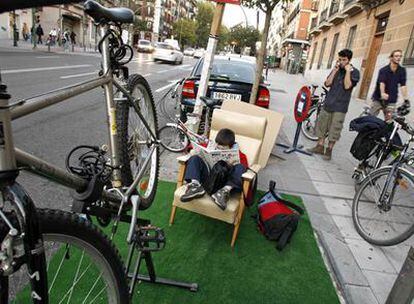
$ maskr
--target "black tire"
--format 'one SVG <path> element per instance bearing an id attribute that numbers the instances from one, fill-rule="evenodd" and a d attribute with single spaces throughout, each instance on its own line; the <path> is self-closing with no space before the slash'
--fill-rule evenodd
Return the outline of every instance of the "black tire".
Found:
<path id="1" fill-rule="evenodd" d="M 128 102 L 117 102 L 117 125 L 119 133 L 118 139 L 119 139 L 118 145 L 120 150 L 121 176 L 123 184 L 129 186 L 133 181 L 134 177 L 141 167 L 151 148 L 148 144 L 150 137 L 149 132 L 145 129 L 134 108 L 129 106 Z M 152 93 L 149 84 L 141 75 L 135 74 L 129 77 L 128 85 L 128 89 L 135 99 L 139 101 L 139 106 L 141 113 L 147 121 L 150 126 L 153 133 L 158 139 L 158 122 Z M 141 198 L 140 209 L 144 210 L 150 207 L 154 199 L 158 182 L 159 162 L 159 148 L 157 147 L 152 155 L 150 163 L 144 173 L 143 177 L 139 183 L 136 190 Z M 138 93 L 142 94 L 141 98 L 136 98 Z"/>
<path id="2" fill-rule="evenodd" d="M 48 275 L 49 303 L 57 303 L 67 297 L 69 302 L 78 302 L 82 299 L 89 300 L 98 299 L 104 302 L 121 304 L 129 302 L 128 285 L 124 267 L 119 254 L 111 241 L 92 223 L 76 214 L 57 210 L 43 209 L 38 209 L 40 228 L 43 236 L 45 253 L 47 261 Z M 30 288 L 24 288 L 17 296 L 16 303 L 30 303 Z M 106 293 L 101 294 L 101 286 L 107 289 Z M 71 292 L 72 283 L 75 285 Z"/>
<path id="3" fill-rule="evenodd" d="M 377 204 L 378 197 L 385 185 L 386 180 L 391 170 L 391 166 L 380 168 L 374 171 L 365 178 L 361 184 L 359 190 L 355 195 L 352 207 L 352 215 L 355 228 L 362 238 L 372 244 L 380 246 L 390 246 L 398 244 L 404 241 L 414 234 L 414 200 L 412 199 L 414 195 L 414 177 L 407 171 L 399 167 L 396 173 L 392 178 L 388 188 L 392 196 L 390 208 L 384 208 Z M 403 193 L 402 203 L 398 200 L 397 191 Z M 395 188 L 391 188 L 395 185 Z"/>
<path id="4" fill-rule="evenodd" d="M 168 125 L 162 127 L 159 131 L 159 137 L 162 147 L 171 152 L 175 153 L 179 153 L 184 151 L 188 147 L 189 143 L 189 139 L 186 133 L 182 129 L 175 125 L 168 124 Z"/>
<path id="5" fill-rule="evenodd" d="M 318 112 L 316 108 L 312 108 L 314 109 L 310 109 L 308 116 L 302 123 L 301 128 L 301 130 L 305 137 L 312 141 L 317 141 L 318 139 L 315 128 L 316 127 Z"/>

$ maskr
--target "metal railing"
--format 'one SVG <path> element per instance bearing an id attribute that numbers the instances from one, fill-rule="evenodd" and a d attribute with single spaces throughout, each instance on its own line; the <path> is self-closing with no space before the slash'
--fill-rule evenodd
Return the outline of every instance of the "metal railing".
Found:
<path id="1" fill-rule="evenodd" d="M 345 0 L 344 3 L 344 7 L 348 6 L 349 5 L 357 2 L 357 0 Z"/>
<path id="2" fill-rule="evenodd" d="M 340 5 L 340 2 L 338 1 L 334 1 L 331 5 L 329 13 L 329 17 L 333 16 L 334 14 L 338 13 Z"/>
<path id="3" fill-rule="evenodd" d="M 317 17 L 313 18 L 312 17 L 311 24 L 311 28 L 310 26 L 311 29 L 315 28 L 318 24 L 318 22 L 316 21 L 318 21 Z"/>
<path id="4" fill-rule="evenodd" d="M 323 10 L 320 15 L 319 24 L 320 24 L 327 20 L 328 10 L 328 8 L 327 8 Z"/>

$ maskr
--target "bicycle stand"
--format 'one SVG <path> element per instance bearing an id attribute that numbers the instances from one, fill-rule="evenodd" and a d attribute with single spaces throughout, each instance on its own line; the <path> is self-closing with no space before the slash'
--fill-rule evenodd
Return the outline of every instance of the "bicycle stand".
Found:
<path id="1" fill-rule="evenodd" d="M 297 152 L 310 156 L 314 155 L 313 154 L 309 152 L 302 149 L 303 147 L 303 145 L 298 145 L 298 141 L 299 139 L 302 122 L 297 123 L 297 127 L 293 143 L 292 147 L 284 144 L 278 143 L 275 144 L 278 146 L 285 148 L 284 153 L 289 154 L 293 152 Z"/>

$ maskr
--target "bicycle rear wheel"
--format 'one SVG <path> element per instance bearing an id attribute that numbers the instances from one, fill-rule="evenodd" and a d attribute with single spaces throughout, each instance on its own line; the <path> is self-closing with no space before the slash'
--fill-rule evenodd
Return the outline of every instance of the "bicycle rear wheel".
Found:
<path id="1" fill-rule="evenodd" d="M 114 303 L 118 304 L 129 303 L 128 286 L 124 267 L 117 251 L 111 242 L 95 225 L 75 214 L 56 210 L 38 209 L 38 216 L 44 243 L 45 254 L 47 263 L 47 272 L 49 296 L 49 303 Z M 17 294 L 14 303 L 32 303 L 30 286 L 26 286 Z"/>
<path id="2" fill-rule="evenodd" d="M 318 117 L 318 112 L 316 108 L 316 107 L 312 109 L 311 108 L 308 117 L 303 121 L 301 126 L 301 130 L 305 137 L 309 139 L 309 140 L 316 141 L 319 139 L 316 135 L 316 125 Z"/>
<path id="3" fill-rule="evenodd" d="M 398 168 L 394 175 L 390 177 L 385 197 L 391 201 L 388 205 L 380 201 L 380 197 L 391 171 L 391 167 L 384 167 L 374 171 L 364 179 L 358 192 L 356 193 L 353 201 L 352 212 L 353 221 L 357 231 L 365 240 L 372 244 L 382 246 L 388 246 L 395 245 L 404 241 L 414 234 L 414 177 L 404 169 Z"/>
<path id="4" fill-rule="evenodd" d="M 176 125 L 172 125 L 170 124 L 163 127 L 159 130 L 159 136 L 162 146 L 167 150 L 171 152 L 177 153 L 182 152 L 187 148 L 189 144 L 189 140 L 187 134 L 181 129 Z"/>
<path id="5" fill-rule="evenodd" d="M 137 186 L 136 191 L 140 195 L 141 199 L 140 209 L 144 210 L 151 206 L 155 196 L 158 181 L 159 161 L 159 147 L 155 148 L 154 152 L 150 156 L 151 144 L 151 137 L 149 132 L 145 127 L 143 122 L 133 107 L 128 102 L 117 102 L 117 123 L 119 135 L 120 159 L 122 180 L 124 185 L 130 185 L 133 181 L 135 176 L 141 169 L 146 159 L 149 157 L 150 161 L 144 172 L 144 174 Z M 147 81 L 140 75 L 136 74 L 129 77 L 128 84 L 128 89 L 132 95 L 141 113 L 145 119 L 153 134 L 158 138 L 158 124 L 152 92 Z"/>

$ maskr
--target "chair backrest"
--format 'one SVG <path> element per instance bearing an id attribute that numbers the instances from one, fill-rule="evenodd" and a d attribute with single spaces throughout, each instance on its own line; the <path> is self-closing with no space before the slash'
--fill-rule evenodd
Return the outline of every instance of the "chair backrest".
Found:
<path id="1" fill-rule="evenodd" d="M 228 128 L 234 131 L 236 136 L 236 141 L 239 145 L 241 150 L 247 157 L 249 165 L 257 164 L 259 157 L 262 144 L 266 129 L 267 119 L 264 117 L 253 116 L 235 112 L 228 111 L 220 109 L 216 109 L 213 113 L 210 132 L 210 139 L 214 140 L 219 130 L 223 128 Z"/>
<path id="2" fill-rule="evenodd" d="M 259 157 L 257 162 L 263 169 L 267 163 L 274 146 L 283 121 L 284 116 L 280 113 L 270 110 L 259 107 L 245 102 L 225 100 L 220 108 L 223 110 L 265 118 L 267 119 L 265 134 Z"/>

